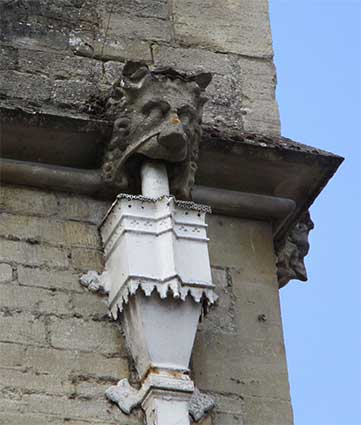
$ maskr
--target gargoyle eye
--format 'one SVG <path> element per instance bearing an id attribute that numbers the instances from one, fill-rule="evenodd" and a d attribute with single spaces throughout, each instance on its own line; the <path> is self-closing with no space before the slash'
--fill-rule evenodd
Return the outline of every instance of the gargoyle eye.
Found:
<path id="1" fill-rule="evenodd" d="M 194 117 L 195 116 L 195 112 L 191 106 L 187 105 L 180 107 L 177 111 L 179 117 L 182 119 L 186 118 L 189 121 L 191 121 Z"/>
<path id="2" fill-rule="evenodd" d="M 157 101 L 153 100 L 145 104 L 142 109 L 142 113 L 146 115 L 148 115 L 153 111 L 158 111 L 163 115 L 164 115 L 169 111 L 170 107 L 170 105 L 166 102 L 161 100 Z"/>

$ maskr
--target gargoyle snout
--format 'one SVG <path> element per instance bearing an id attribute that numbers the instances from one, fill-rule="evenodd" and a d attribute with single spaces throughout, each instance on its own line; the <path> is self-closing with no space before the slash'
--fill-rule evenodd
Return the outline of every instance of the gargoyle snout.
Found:
<path id="1" fill-rule="evenodd" d="M 181 121 L 176 113 L 172 113 L 170 117 L 170 123 L 173 125 L 180 125 L 182 122 Z"/>
<path id="2" fill-rule="evenodd" d="M 304 282 L 308 280 L 307 271 L 304 264 L 303 265 L 299 265 L 296 270 L 296 273 L 297 279 Z"/>
<path id="3" fill-rule="evenodd" d="M 186 151 L 187 144 L 188 138 L 183 126 L 179 118 L 176 114 L 172 114 L 170 118 L 170 124 L 165 127 L 160 133 L 158 138 L 158 142 L 165 148 L 173 152 Z"/>

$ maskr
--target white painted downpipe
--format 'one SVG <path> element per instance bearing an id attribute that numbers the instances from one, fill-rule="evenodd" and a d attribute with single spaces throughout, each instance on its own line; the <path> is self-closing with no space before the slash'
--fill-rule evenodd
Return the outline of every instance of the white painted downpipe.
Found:
<path id="1" fill-rule="evenodd" d="M 146 425 L 190 425 L 189 412 L 189 406 L 190 394 L 170 391 L 159 391 L 155 390 L 150 392 L 149 396 L 143 401 L 143 408 L 146 413 Z"/>
<path id="2" fill-rule="evenodd" d="M 106 392 L 107 397 L 118 405 L 123 412 L 129 414 L 135 406 L 141 405 L 145 413 L 147 425 L 190 425 L 190 416 L 200 419 L 214 404 L 211 398 L 195 389 L 189 374 L 189 364 L 203 303 L 213 304 L 217 298 L 214 290 L 209 259 L 206 217 L 208 207 L 176 200 L 170 193 L 166 165 L 160 161 L 146 160 L 141 167 L 141 179 L 142 195 L 119 194 L 99 227 L 104 246 L 105 270 L 99 278 L 100 284 L 108 294 L 109 309 L 114 320 L 121 316 L 123 330 L 142 385 L 139 390 L 132 387 L 126 377 L 121 379 L 116 386 L 110 387 Z"/>
<path id="3" fill-rule="evenodd" d="M 138 337 L 149 338 L 148 349 L 154 357 L 160 360 L 159 365 L 162 370 L 167 370 L 161 360 L 171 359 L 174 363 L 169 363 L 169 372 L 173 372 L 180 367 L 187 369 L 194 340 L 197 325 L 201 312 L 201 304 L 195 303 L 190 296 L 185 301 L 161 300 L 157 297 L 147 297 L 140 295 L 134 301 L 146 316 L 144 322 L 150 319 L 152 323 L 148 323 L 148 330 Z M 142 403 L 143 409 L 146 414 L 146 424 L 151 425 L 190 425 L 189 414 L 189 404 L 192 393 L 188 391 L 178 391 L 175 387 L 172 391 L 152 389 Z M 141 166 L 141 178 L 142 196 L 150 198 L 157 198 L 170 194 L 168 177 L 165 163 L 158 161 L 146 160 Z M 179 349 L 180 353 L 175 353 L 177 358 L 179 354 L 185 356 L 184 362 L 179 362 L 173 354 L 175 344 Z M 129 321 L 129 316 L 125 310 L 125 327 L 129 333 L 131 325 Z M 173 335 L 174 325 L 179 320 L 178 338 Z M 164 326 L 162 333 L 157 332 Z M 169 324 L 169 333 L 167 330 Z"/>
<path id="4" fill-rule="evenodd" d="M 166 166 L 163 162 L 157 161 L 147 160 L 142 163 L 141 169 L 141 179 L 142 195 L 146 197 L 153 198 L 157 198 L 164 195 L 169 195 L 169 184 Z"/>

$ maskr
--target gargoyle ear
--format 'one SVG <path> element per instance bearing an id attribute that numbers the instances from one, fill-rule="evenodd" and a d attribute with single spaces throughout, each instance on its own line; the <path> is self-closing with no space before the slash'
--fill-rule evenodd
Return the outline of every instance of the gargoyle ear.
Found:
<path id="1" fill-rule="evenodd" d="M 125 65 L 122 72 L 123 77 L 130 80 L 132 82 L 136 83 L 143 79 L 147 74 L 149 71 L 148 66 L 141 62 L 129 61 L 125 63 Z"/>
<path id="2" fill-rule="evenodd" d="M 193 78 L 193 80 L 197 83 L 201 90 L 205 90 L 207 86 L 208 86 L 212 79 L 212 74 L 210 73 L 202 73 L 195 75 Z"/>

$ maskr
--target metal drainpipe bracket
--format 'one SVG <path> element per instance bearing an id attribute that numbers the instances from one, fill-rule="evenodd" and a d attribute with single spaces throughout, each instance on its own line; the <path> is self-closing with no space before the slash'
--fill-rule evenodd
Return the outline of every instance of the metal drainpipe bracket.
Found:
<path id="1" fill-rule="evenodd" d="M 189 412 L 193 419 L 197 422 L 204 418 L 208 413 L 211 410 L 215 407 L 215 400 L 209 395 L 200 391 L 195 386 L 190 402 L 189 408 Z"/>
<path id="2" fill-rule="evenodd" d="M 134 408 L 141 406 L 146 399 L 148 395 L 152 390 L 156 390 L 160 393 L 164 393 L 164 397 L 170 392 L 175 392 L 189 396 L 189 413 L 196 422 L 200 421 L 215 405 L 214 399 L 205 393 L 201 393 L 198 389 L 194 387 L 193 381 L 186 375 L 180 373 L 177 377 L 163 370 L 161 373 L 150 373 L 140 389 L 138 390 L 132 387 L 126 378 L 121 380 L 115 385 L 110 387 L 105 393 L 107 398 L 118 405 L 122 412 L 129 415 Z"/>

